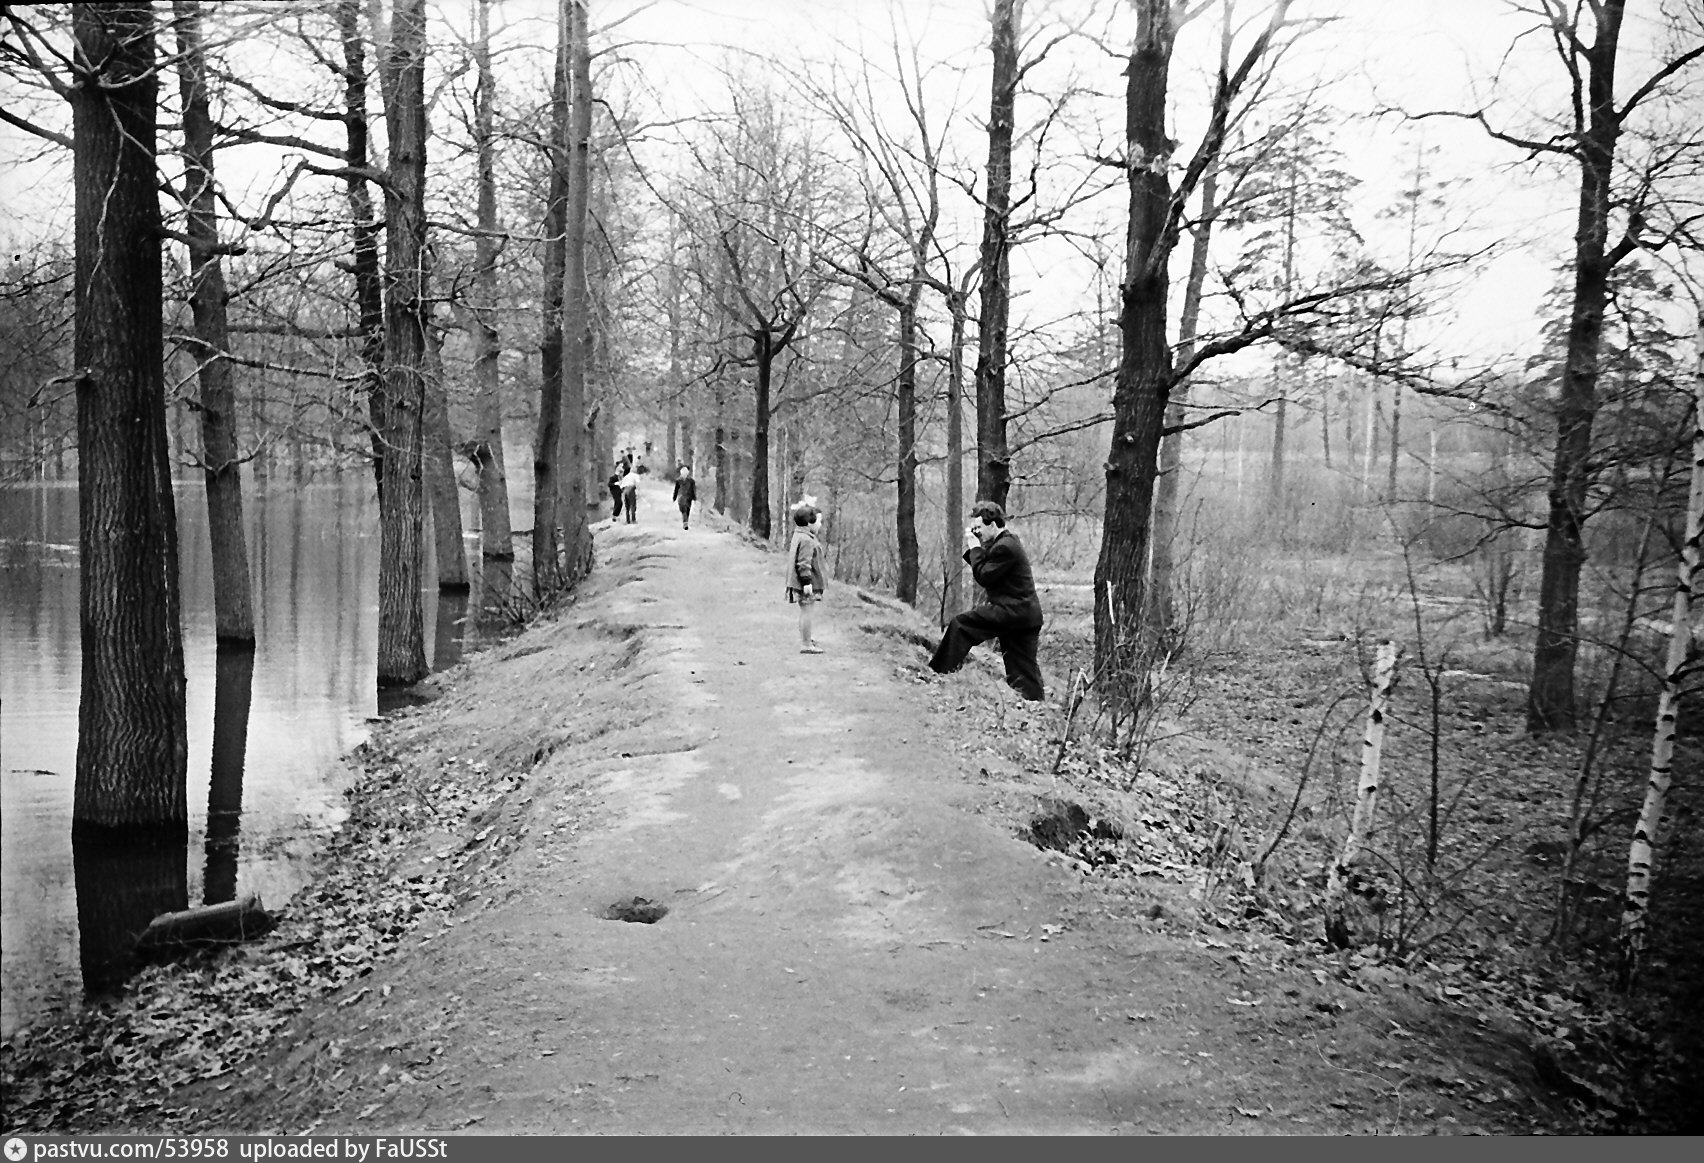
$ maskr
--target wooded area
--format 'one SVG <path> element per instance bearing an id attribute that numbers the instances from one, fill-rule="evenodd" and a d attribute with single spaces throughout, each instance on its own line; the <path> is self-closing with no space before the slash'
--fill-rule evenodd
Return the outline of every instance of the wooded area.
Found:
<path id="1" fill-rule="evenodd" d="M 1636 44 L 1621 1 L 1509 5 L 1523 85 L 1487 73 L 1446 103 L 1388 101 L 1330 63 L 1358 51 L 1346 6 L 1293 0 L 995 1 L 985 18 L 933 26 L 909 4 L 865 13 L 862 46 L 724 46 L 666 59 L 632 30 L 644 12 L 606 3 L 173 3 L 6 5 L 0 59 L 13 174 L 74 172 L 75 204 L 54 202 L 45 178 L 10 203 L 1 313 L 0 462 L 8 479 L 79 482 L 85 655 L 76 819 L 84 829 L 184 828 L 183 678 L 172 477 L 199 473 L 211 513 L 220 641 L 253 643 L 242 490 L 300 486 L 350 467 L 372 473 L 381 511 L 379 684 L 406 687 L 427 674 L 420 595 L 434 533 L 439 586 L 478 588 L 480 616 L 499 623 L 552 610 L 594 566 L 591 534 L 617 450 L 638 447 L 654 473 L 690 463 L 704 500 L 764 540 L 785 541 L 787 508 L 806 492 L 821 498 L 834 574 L 946 620 L 972 598 L 958 554 L 968 458 L 976 495 L 1006 504 L 1055 600 L 1043 660 L 1087 734 L 1130 765 L 1229 633 L 1398 637 L 1440 706 L 1445 674 L 1467 671 L 1523 684 L 1526 730 L 1589 736 L 1569 805 L 1558 911 L 1568 917 L 1585 846 L 1626 821 L 1605 808 L 1609 750 L 1653 742 L 1616 926 L 1624 978 L 1636 978 L 1679 732 L 1698 731 L 1697 587 L 1704 490 L 1704 115 L 1704 13 L 1687 3 L 1639 2 Z M 1452 346 L 1455 303 L 1529 237 L 1487 237 L 1485 179 L 1451 164 L 1465 134 L 1506 149 L 1507 181 L 1574 210 L 1547 221 L 1564 236 L 1537 345 L 1491 353 Z M 1382 134 L 1410 164 L 1382 205 L 1365 192 L 1389 183 L 1362 141 Z M 478 569 L 463 560 L 458 490 L 476 493 Z M 1427 871 L 1449 818 L 1434 748 Z M 1376 865 L 1381 850 L 1357 814 L 1349 849 Z M 530 495 L 531 531 L 510 526 Z"/>

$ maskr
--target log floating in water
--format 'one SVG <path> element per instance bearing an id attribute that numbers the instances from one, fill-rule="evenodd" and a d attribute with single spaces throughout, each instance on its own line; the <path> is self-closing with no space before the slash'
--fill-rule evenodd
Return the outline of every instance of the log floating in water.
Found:
<path id="1" fill-rule="evenodd" d="M 256 895 L 251 894 L 237 900 L 196 907 L 155 917 L 137 941 L 137 950 L 143 953 L 164 951 L 197 944 L 237 943 L 267 933 L 276 923 Z"/>

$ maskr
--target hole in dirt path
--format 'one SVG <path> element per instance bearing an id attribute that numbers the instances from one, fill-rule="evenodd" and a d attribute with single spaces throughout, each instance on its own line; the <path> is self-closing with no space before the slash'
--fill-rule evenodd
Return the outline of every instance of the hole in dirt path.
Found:
<path id="1" fill-rule="evenodd" d="M 1117 862 L 1122 848 L 1123 831 L 1116 823 L 1090 816 L 1084 808 L 1074 802 L 1050 797 L 1040 801 L 1038 813 L 1032 817 L 1023 837 L 1038 848 L 1060 852 L 1093 866 Z"/>
<path id="2" fill-rule="evenodd" d="M 614 903 L 606 907 L 600 914 L 603 918 L 631 923 L 654 924 L 661 920 L 669 911 L 667 906 L 654 902 L 642 897 L 635 896 L 627 900 Z"/>

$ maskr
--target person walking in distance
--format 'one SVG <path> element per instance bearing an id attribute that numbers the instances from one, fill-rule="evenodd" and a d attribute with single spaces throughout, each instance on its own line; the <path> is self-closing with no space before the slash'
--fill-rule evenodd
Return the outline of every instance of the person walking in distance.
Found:
<path id="1" fill-rule="evenodd" d="M 612 505 L 611 522 L 617 521 L 621 516 L 622 510 L 622 487 L 621 483 L 623 475 L 621 463 L 617 460 L 614 470 L 606 482 Z"/>
<path id="2" fill-rule="evenodd" d="M 788 553 L 787 582 L 787 601 L 799 603 L 799 628 L 802 653 L 819 654 L 824 652 L 814 641 L 811 613 L 827 588 L 822 567 L 822 550 L 819 538 L 820 515 L 814 506 L 808 503 L 801 503 L 792 510 L 795 529 Z"/>
<path id="3" fill-rule="evenodd" d="M 678 466 L 677 476 L 674 483 L 673 498 L 680 512 L 684 531 L 689 528 L 690 510 L 696 499 L 696 484 L 689 466 L 683 463 Z"/>
<path id="4" fill-rule="evenodd" d="M 1007 683 L 1026 700 L 1041 701 L 1045 696 L 1037 655 L 1040 631 L 1044 621 L 1029 560 L 1018 538 L 1007 527 L 1003 508 L 991 501 L 981 500 L 972 505 L 963 556 L 979 586 L 986 592 L 987 602 L 952 618 L 928 665 L 933 672 L 943 674 L 959 670 L 974 645 L 998 637 L 1004 662 Z"/>
<path id="5" fill-rule="evenodd" d="M 639 473 L 629 464 L 626 473 L 621 480 L 621 492 L 625 518 L 625 523 L 636 523 L 637 490 L 640 480 Z"/>

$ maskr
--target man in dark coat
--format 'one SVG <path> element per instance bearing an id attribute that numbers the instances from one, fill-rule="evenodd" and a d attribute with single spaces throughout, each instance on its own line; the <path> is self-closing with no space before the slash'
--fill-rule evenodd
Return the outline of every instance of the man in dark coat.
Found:
<path id="1" fill-rule="evenodd" d="M 1016 536 L 1007 528 L 1004 510 L 992 501 L 978 501 L 973 505 L 963 558 L 970 565 L 975 581 L 986 592 L 987 602 L 952 618 L 929 664 L 932 671 L 943 674 L 959 670 L 973 646 L 990 638 L 999 638 L 1008 684 L 1027 700 L 1038 701 L 1045 697 L 1037 652 L 1043 616 L 1027 555 Z"/>

